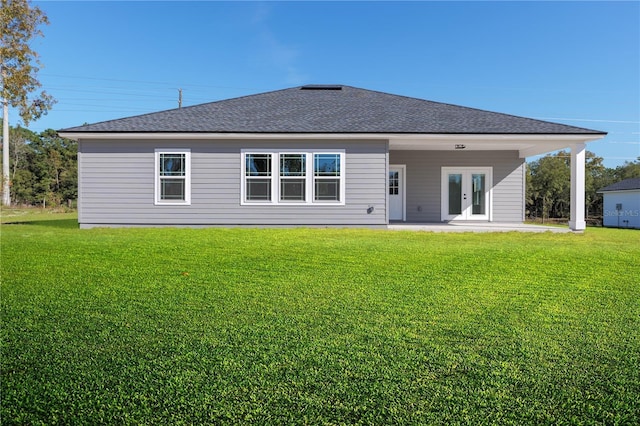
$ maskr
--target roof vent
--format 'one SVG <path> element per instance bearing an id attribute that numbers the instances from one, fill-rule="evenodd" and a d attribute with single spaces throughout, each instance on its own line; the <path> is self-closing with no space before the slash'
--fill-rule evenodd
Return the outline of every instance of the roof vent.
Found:
<path id="1" fill-rule="evenodd" d="M 342 86 L 340 85 L 306 85 L 301 87 L 301 90 L 342 90 Z"/>

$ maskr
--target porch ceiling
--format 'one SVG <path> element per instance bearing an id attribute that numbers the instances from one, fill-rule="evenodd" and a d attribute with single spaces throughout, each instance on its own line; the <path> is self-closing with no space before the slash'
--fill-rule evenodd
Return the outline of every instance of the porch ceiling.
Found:
<path id="1" fill-rule="evenodd" d="M 583 143 L 601 139 L 605 135 L 482 135 L 446 134 L 434 135 L 395 135 L 389 138 L 389 150 L 427 150 L 450 151 L 518 151 L 520 158 L 541 154 L 567 148 L 578 143 Z"/>

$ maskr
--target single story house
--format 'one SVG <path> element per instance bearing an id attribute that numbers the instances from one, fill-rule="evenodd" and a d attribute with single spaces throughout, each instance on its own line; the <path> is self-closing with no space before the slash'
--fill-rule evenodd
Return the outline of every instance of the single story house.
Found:
<path id="1" fill-rule="evenodd" d="M 584 202 L 585 143 L 605 137 L 605 132 L 340 85 L 308 85 L 59 130 L 61 136 L 78 140 L 79 184 L 79 224 L 84 228 L 99 226 L 351 226 L 384 227 L 395 221 L 431 223 L 446 221 L 523 222 L 525 215 L 525 158 L 565 148 L 571 149 L 571 230 L 585 229 Z"/>
<path id="2" fill-rule="evenodd" d="M 607 227 L 628 228 L 640 229 L 640 177 L 622 180 L 599 190 L 598 193 L 603 193 L 603 226 Z"/>

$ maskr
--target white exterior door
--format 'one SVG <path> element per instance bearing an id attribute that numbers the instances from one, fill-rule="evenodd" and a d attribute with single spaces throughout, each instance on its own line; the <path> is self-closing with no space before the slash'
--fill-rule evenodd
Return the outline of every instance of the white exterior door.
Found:
<path id="1" fill-rule="evenodd" d="M 405 165 L 390 165 L 389 170 L 388 185 L 389 207 L 389 220 L 400 221 L 406 220 L 405 207 Z"/>
<path id="2" fill-rule="evenodd" d="M 442 167 L 442 185 L 441 190 L 442 194 L 441 217 L 442 221 L 461 220 L 474 220 L 491 221 L 491 202 L 492 168 L 488 167 L 473 168 L 469 167 Z"/>

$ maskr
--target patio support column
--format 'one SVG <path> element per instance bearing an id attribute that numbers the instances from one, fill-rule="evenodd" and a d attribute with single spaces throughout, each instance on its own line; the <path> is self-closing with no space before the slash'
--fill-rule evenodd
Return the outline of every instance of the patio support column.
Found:
<path id="1" fill-rule="evenodd" d="M 585 215 L 585 160 L 586 146 L 584 142 L 571 146 L 571 179 L 570 202 L 570 217 L 569 226 L 572 231 L 582 231 L 586 228 Z"/>

